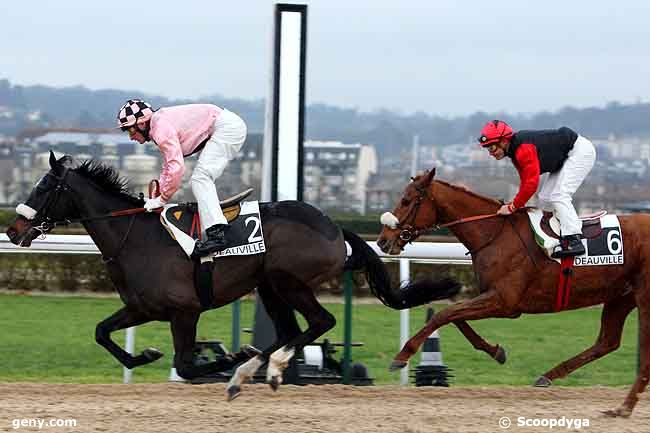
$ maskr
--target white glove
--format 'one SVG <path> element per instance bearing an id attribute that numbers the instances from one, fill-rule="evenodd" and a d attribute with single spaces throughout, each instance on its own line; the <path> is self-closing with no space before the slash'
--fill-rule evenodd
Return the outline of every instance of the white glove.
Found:
<path id="1" fill-rule="evenodd" d="M 167 203 L 162 199 L 162 195 L 157 197 L 148 199 L 147 200 L 144 205 L 144 207 L 147 212 L 151 212 L 154 209 L 162 207 Z"/>

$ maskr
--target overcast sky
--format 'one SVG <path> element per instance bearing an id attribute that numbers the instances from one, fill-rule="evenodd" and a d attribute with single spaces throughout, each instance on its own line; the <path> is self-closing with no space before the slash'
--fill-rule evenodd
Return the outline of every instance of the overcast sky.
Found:
<path id="1" fill-rule="evenodd" d="M 431 114 L 456 115 L 478 111 L 519 113 L 558 109 L 568 105 L 577 107 L 602 106 L 613 100 L 623 102 L 650 101 L 650 1 L 525 0 L 489 1 L 435 0 L 417 1 L 375 0 L 315 0 L 308 3 L 307 103 L 319 102 L 368 111 L 386 107 L 408 113 L 420 110 Z M 171 97 L 194 98 L 214 94 L 247 99 L 264 98 L 267 94 L 273 2 L 266 0 L 198 1 L 147 0 L 127 2 L 75 0 L 57 1 L 31 0 L 4 4 L 0 16 L 0 78 L 7 78 L 14 84 L 63 86 L 82 85 L 92 89 L 110 88 L 141 91 Z"/>

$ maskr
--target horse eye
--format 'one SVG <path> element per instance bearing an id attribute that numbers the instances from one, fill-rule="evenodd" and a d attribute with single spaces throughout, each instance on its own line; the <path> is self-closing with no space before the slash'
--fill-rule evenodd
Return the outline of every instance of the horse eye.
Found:
<path id="1" fill-rule="evenodd" d="M 410 201 L 404 198 L 402 198 L 401 203 L 402 206 L 408 206 L 410 202 L 408 202 Z"/>

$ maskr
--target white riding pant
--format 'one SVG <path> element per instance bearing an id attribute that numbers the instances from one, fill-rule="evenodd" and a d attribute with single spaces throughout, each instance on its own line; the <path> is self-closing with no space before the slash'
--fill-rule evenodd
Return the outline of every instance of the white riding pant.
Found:
<path id="1" fill-rule="evenodd" d="M 247 135 L 247 128 L 245 122 L 237 115 L 223 108 L 214 125 L 214 132 L 201 152 L 197 163 L 193 171 L 190 181 L 193 193 L 197 201 L 203 235 L 206 229 L 216 224 L 228 224 L 223 214 L 214 180 L 220 177 L 229 161 L 235 157 L 242 147 Z"/>
<path id="2" fill-rule="evenodd" d="M 595 163 L 596 151 L 591 141 L 579 135 L 561 169 L 554 173 L 550 173 L 547 179 L 541 187 L 538 194 L 539 202 L 539 207 L 545 210 L 553 210 L 560 223 L 561 236 L 581 234 L 582 224 L 572 203 L 572 197 L 589 173 Z"/>

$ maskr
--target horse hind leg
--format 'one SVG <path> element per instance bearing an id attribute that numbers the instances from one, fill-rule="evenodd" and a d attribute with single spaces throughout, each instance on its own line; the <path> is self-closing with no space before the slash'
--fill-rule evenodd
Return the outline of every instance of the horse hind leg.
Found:
<path id="1" fill-rule="evenodd" d="M 276 392 L 283 379 L 283 372 L 288 366 L 295 353 L 295 348 L 288 346 L 288 343 L 299 336 L 302 332 L 299 326 L 293 309 L 290 305 L 283 302 L 283 309 L 278 309 L 278 314 L 274 318 L 274 322 L 278 339 L 268 350 L 267 382 L 271 387 Z"/>
<path id="2" fill-rule="evenodd" d="M 307 329 L 294 337 L 283 346 L 272 354 L 269 360 L 269 365 L 267 369 L 267 381 L 275 391 L 282 382 L 282 373 L 293 354 L 312 342 L 335 326 L 336 322 L 334 316 L 325 309 L 317 300 L 311 287 L 291 275 L 283 274 L 272 280 L 272 285 L 275 293 L 291 307 L 300 313 L 305 319 L 308 325 Z"/>
<path id="3" fill-rule="evenodd" d="M 235 398 L 240 395 L 242 384 L 247 380 L 253 377 L 256 371 L 265 363 L 269 361 L 273 353 L 284 346 L 288 342 L 301 333 L 301 331 L 292 308 L 281 298 L 274 291 L 270 283 L 264 282 L 258 285 L 258 294 L 274 326 L 276 332 L 277 340 L 268 347 L 260 354 L 251 359 L 236 369 L 227 386 L 226 391 L 227 400 L 231 401 Z M 284 356 L 276 361 L 282 363 Z M 291 355 L 286 360 L 287 363 L 290 359 Z"/>
<path id="4" fill-rule="evenodd" d="M 549 387 L 554 379 L 565 377 L 577 369 L 595 360 L 600 358 L 617 349 L 620 345 L 625 320 L 628 315 L 634 308 L 636 303 L 632 292 L 628 294 L 605 303 L 603 309 L 601 317 L 601 327 L 599 335 L 596 341 L 592 346 L 575 356 L 559 364 L 538 378 L 534 385 L 541 387 Z"/>
<path id="5" fill-rule="evenodd" d="M 283 372 L 287 367 L 295 352 L 312 342 L 335 326 L 335 318 L 321 306 L 323 314 L 319 317 L 309 317 L 305 316 L 309 325 L 306 331 L 272 353 L 268 364 L 266 381 L 275 392 L 283 381 Z"/>
<path id="6" fill-rule="evenodd" d="M 500 364 L 504 364 L 507 358 L 506 351 L 499 345 L 491 345 L 478 334 L 474 330 L 466 321 L 453 321 L 454 324 L 472 345 L 477 350 L 481 350 L 488 354 Z"/>
<path id="7" fill-rule="evenodd" d="M 621 406 L 614 410 L 605 411 L 604 413 L 609 416 L 622 417 L 629 417 L 638 401 L 638 395 L 644 392 L 650 378 L 650 286 L 645 286 L 645 293 L 635 292 L 635 297 L 639 312 L 639 345 L 640 361 L 639 368 L 636 379 L 626 398 Z"/>

